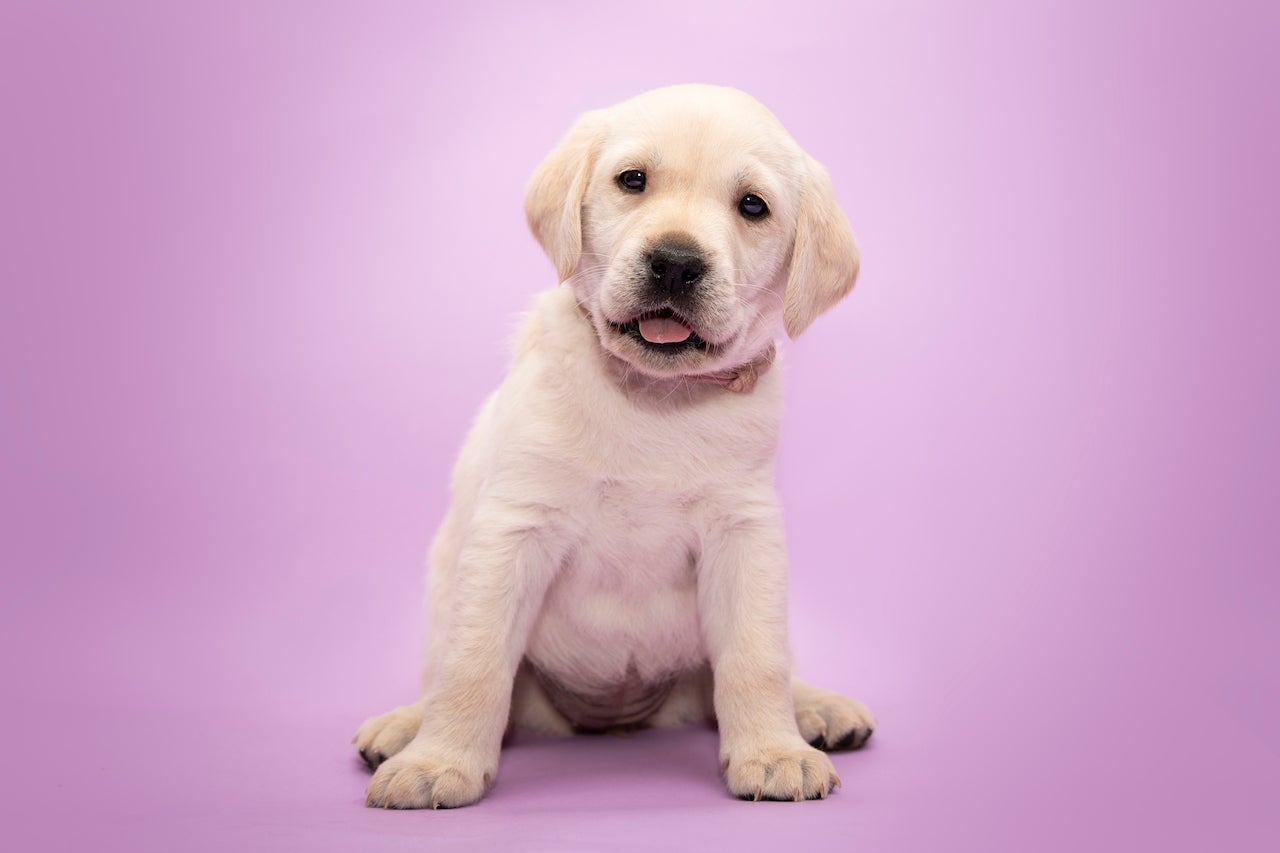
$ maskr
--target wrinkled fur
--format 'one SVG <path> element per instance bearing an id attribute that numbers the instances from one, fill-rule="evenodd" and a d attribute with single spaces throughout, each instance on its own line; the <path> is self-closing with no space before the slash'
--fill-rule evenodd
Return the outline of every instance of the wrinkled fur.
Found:
<path id="1" fill-rule="evenodd" d="M 786 562 L 773 468 L 782 399 L 779 370 L 764 371 L 750 392 L 689 380 L 759 361 L 783 328 L 794 337 L 853 287 L 858 251 L 825 172 L 795 144 L 770 113 L 743 92 L 704 85 L 665 88 L 581 118 L 530 181 L 526 207 L 531 227 L 566 283 L 539 296 L 519 333 L 509 374 L 480 412 L 454 469 L 453 501 L 431 548 L 424 695 L 418 702 L 367 721 L 355 740 L 375 772 L 367 793 L 370 805 L 404 808 L 458 806 L 477 801 L 496 776 L 501 740 L 508 724 L 568 735 L 576 698 L 624 695 L 627 684 L 662 703 L 640 723 L 669 726 L 714 717 L 720 730 L 722 767 L 731 793 L 751 799 L 825 798 L 837 777 L 823 749 L 861 746 L 875 723 L 862 704 L 793 680 L 786 636 Z M 710 259 L 693 321 L 707 350 L 658 355 L 612 328 L 646 309 L 641 270 L 653 241 L 672 233 L 693 236 Z M 771 214 L 760 222 L 746 222 L 736 207 L 745 191 L 765 197 Z M 644 194 L 622 192 L 615 178 L 630 168 L 649 176 Z M 669 694 L 646 692 L 654 684 L 669 685 Z"/>

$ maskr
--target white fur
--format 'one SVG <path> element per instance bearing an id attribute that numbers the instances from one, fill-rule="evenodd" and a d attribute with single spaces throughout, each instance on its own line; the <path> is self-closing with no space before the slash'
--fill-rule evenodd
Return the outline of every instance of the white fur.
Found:
<path id="1" fill-rule="evenodd" d="M 858 252 L 825 175 L 764 108 L 739 91 L 702 86 L 665 88 L 582 118 L 533 176 L 527 206 L 531 226 L 567 283 L 538 297 L 518 336 L 509 376 L 482 409 L 455 466 L 453 500 L 429 555 L 429 625 L 423 699 L 365 723 L 355 740 L 376 772 L 367 793 L 370 805 L 404 808 L 465 805 L 479 799 L 496 774 L 501 740 L 508 723 L 560 734 L 574 730 L 568 714 L 598 713 L 601 696 L 643 709 L 643 720 L 620 718 L 617 723 L 675 725 L 714 715 L 721 733 L 721 757 L 729 789 L 740 797 L 794 799 L 825 797 L 836 779 L 828 757 L 805 741 L 861 746 L 875 723 L 863 705 L 792 680 L 786 635 L 785 554 L 773 474 L 781 395 L 779 371 L 766 371 L 746 394 L 716 382 L 690 381 L 746 365 L 769 351 L 783 323 L 794 336 L 853 286 Z M 691 323 L 708 344 L 705 350 L 656 354 L 615 328 L 648 308 L 641 269 L 653 241 L 671 233 L 693 236 L 710 260 Z M 736 205 L 746 191 L 766 198 L 770 216 L 747 222 Z M 623 192 L 615 178 L 626 169 L 642 169 L 649 178 L 644 194 Z"/>

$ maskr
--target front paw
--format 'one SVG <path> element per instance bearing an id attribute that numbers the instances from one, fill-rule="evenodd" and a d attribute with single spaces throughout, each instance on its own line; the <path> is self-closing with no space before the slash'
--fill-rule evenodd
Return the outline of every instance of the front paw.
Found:
<path id="1" fill-rule="evenodd" d="M 464 753 L 453 756 L 441 751 L 427 748 L 416 748 L 414 744 L 381 764 L 373 776 L 367 789 L 366 806 L 398 809 L 443 808 L 456 808 L 477 802 L 491 785 L 496 771 L 496 762 L 486 763 Z"/>
<path id="2" fill-rule="evenodd" d="M 840 782 L 833 766 L 826 754 L 806 744 L 791 746 L 777 746 L 745 750 L 735 750 L 722 755 L 722 765 L 730 792 L 741 799 L 752 800 L 780 800 L 795 801 L 825 798 Z"/>

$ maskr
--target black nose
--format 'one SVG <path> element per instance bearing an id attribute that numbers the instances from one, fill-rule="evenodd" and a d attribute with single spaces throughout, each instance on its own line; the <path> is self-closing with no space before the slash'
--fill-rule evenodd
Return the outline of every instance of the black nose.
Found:
<path id="1" fill-rule="evenodd" d="M 649 264 L 651 279 L 656 288 L 672 297 L 680 297 L 689 292 L 705 273 L 705 264 L 700 250 L 692 244 L 682 241 L 663 241 L 656 245 L 649 256 Z"/>

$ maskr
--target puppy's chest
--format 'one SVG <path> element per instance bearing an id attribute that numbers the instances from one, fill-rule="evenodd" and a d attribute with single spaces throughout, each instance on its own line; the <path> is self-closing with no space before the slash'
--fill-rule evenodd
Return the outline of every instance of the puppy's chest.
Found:
<path id="1" fill-rule="evenodd" d="M 696 574 L 700 543 L 694 517 L 695 497 L 679 493 L 661 494 L 629 484 L 601 482 L 584 486 L 582 499 L 573 513 L 574 536 L 567 557 L 547 595 L 530 646 L 530 658 L 570 689 L 589 690 L 637 679 L 650 683 L 664 680 L 673 673 L 695 666 L 702 656 L 697 617 Z"/>
<path id="2" fill-rule="evenodd" d="M 605 478 L 583 484 L 577 504 L 569 514 L 572 544 L 560 579 L 580 594 L 625 598 L 640 606 L 666 591 L 691 589 L 696 581 L 696 563 L 700 547 L 700 516 L 705 495 L 696 489 L 662 488 L 661 484 L 620 482 Z"/>

